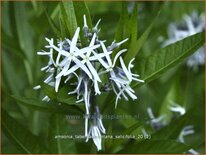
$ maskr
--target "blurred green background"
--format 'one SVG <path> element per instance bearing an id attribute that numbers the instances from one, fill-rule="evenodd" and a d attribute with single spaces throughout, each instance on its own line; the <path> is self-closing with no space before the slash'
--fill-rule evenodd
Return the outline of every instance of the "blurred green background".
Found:
<path id="1" fill-rule="evenodd" d="M 60 142 L 61 146 L 61 152 L 56 152 L 57 150 L 54 146 L 55 140 L 51 137 L 53 130 L 57 129 L 54 120 L 61 120 L 58 125 L 60 127 L 60 134 L 83 134 L 84 126 L 84 120 L 65 120 L 65 115 L 61 115 L 55 116 L 54 113 L 38 111 L 20 104 L 10 96 L 13 95 L 41 100 L 43 96 L 43 92 L 33 90 L 33 87 L 37 85 L 43 81 L 44 75 L 39 69 L 46 64 L 47 60 L 37 56 L 36 52 L 42 49 L 46 43 L 44 38 L 58 38 L 52 30 L 51 24 L 47 17 L 46 12 L 58 26 L 59 22 L 58 16 L 59 10 L 59 2 L 33 2 L 1 2 L 2 18 L 1 27 L 2 37 L 2 80 L 1 84 L 2 100 L 2 106 L 5 116 L 9 115 L 11 119 L 2 117 L 2 122 L 6 124 L 2 129 L 2 153 L 24 153 L 22 149 L 13 139 L 11 131 L 14 131 L 13 135 L 22 136 L 22 132 L 25 132 L 24 136 L 27 136 L 25 129 L 33 135 L 35 140 L 31 140 L 29 136 L 23 140 L 29 148 L 40 151 L 38 153 L 50 152 L 51 153 L 96 153 L 96 149 L 91 140 L 87 143 L 82 140 L 63 140 Z M 103 120 L 108 134 L 117 134 L 122 133 L 128 128 L 136 122 L 143 122 L 146 128 L 145 120 L 149 120 L 146 108 L 151 107 L 156 117 L 166 113 L 168 122 L 171 127 L 175 128 L 176 123 L 182 121 L 178 127 L 179 132 L 185 125 L 193 125 L 195 134 L 188 136 L 187 143 L 199 152 L 204 154 L 204 136 L 205 125 L 204 120 L 204 66 L 200 66 L 197 72 L 186 66 L 184 61 L 168 71 L 158 78 L 149 83 L 143 85 L 136 88 L 136 92 L 138 96 L 138 100 L 127 102 L 121 100 L 116 111 L 114 108 L 114 104 L 110 105 L 105 105 L 103 101 L 99 99 L 99 103 L 102 108 L 102 114 L 116 114 L 129 115 L 133 116 L 138 115 L 138 118 L 132 118 L 128 120 Z M 157 19 L 147 40 L 136 57 L 136 62 L 153 54 L 157 49 L 161 48 L 161 43 L 157 40 L 161 36 L 168 38 L 167 33 L 168 25 L 172 22 L 178 22 L 184 14 L 189 14 L 193 11 L 200 13 L 204 12 L 204 2 L 138 2 L 138 38 L 142 34 L 151 23 L 161 8 L 161 12 Z M 122 2 L 86 2 L 90 12 L 93 25 L 101 18 L 100 28 L 101 27 L 100 37 L 107 39 L 108 44 L 114 40 L 115 33 L 121 12 Z M 171 100 L 185 107 L 187 112 L 185 116 L 176 122 L 172 122 L 171 112 L 166 108 Z M 112 140 L 104 140 L 105 153 L 112 153 L 110 146 L 118 141 Z M 43 148 L 36 148 L 36 143 L 41 143 L 47 147 Z M 160 138 L 170 130 L 160 131 Z M 169 138 L 176 140 L 177 133 Z M 157 131 L 148 130 L 152 134 Z M 127 143 L 120 141 L 120 144 Z M 41 103 L 49 105 L 51 103 Z M 139 129 L 136 133 L 140 133 Z"/>

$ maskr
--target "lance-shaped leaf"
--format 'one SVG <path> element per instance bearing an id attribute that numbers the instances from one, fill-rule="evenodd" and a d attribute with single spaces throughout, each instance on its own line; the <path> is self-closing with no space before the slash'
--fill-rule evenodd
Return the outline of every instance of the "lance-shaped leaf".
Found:
<path id="1" fill-rule="evenodd" d="M 136 65 L 136 69 L 138 73 L 145 82 L 145 83 L 149 82 L 153 80 L 168 70 L 182 61 L 193 53 L 204 44 L 204 40 L 205 40 L 204 36 L 204 32 L 201 32 L 186 38 L 182 40 L 168 46 L 155 52 L 147 58 L 139 60 Z M 137 87 L 138 84 L 133 85 Z"/>
<path id="2" fill-rule="evenodd" d="M 84 112 L 81 109 L 76 106 L 72 105 L 64 104 L 65 103 L 59 104 L 56 102 L 54 102 L 50 104 L 48 104 L 44 102 L 40 101 L 36 99 L 22 97 L 16 96 L 12 95 L 14 96 L 11 96 L 12 99 L 16 101 L 16 102 L 25 106 L 33 110 L 36 110 L 46 112 L 56 113 L 73 114 L 81 114 Z"/>
<path id="3" fill-rule="evenodd" d="M 56 114 L 55 114 L 51 116 L 50 120 L 49 137 L 49 144 L 50 148 L 49 148 L 52 153 L 62 154 L 65 153 L 75 153 L 75 142 L 71 136 L 75 136 L 68 132 L 73 127 L 69 126 L 69 123 L 66 117 L 66 115 Z M 64 138 L 61 136 L 68 136 L 66 139 L 66 137 Z"/>
<path id="4" fill-rule="evenodd" d="M 90 15 L 89 10 L 85 2 L 84 1 L 78 2 L 79 1 L 75 1 L 73 2 L 76 18 L 78 26 L 82 29 L 84 25 L 84 22 L 83 18 L 84 14 L 86 16 L 87 24 L 90 30 L 92 27 L 92 21 Z M 80 35 L 81 41 L 83 44 L 85 40 L 84 37 L 84 32 L 82 31 L 80 31 Z"/>
<path id="5" fill-rule="evenodd" d="M 74 34 L 77 28 L 77 23 L 76 19 L 75 12 L 74 8 L 73 3 L 72 1 L 64 1 L 60 3 L 61 13 L 62 18 L 65 22 L 68 30 L 70 34 L 70 36 L 71 38 Z"/>
<path id="6" fill-rule="evenodd" d="M 144 44 L 148 37 L 150 33 L 155 22 L 159 15 L 159 12 L 158 14 L 155 19 L 154 19 L 150 25 L 145 31 L 138 39 L 139 40 L 132 39 L 130 45 L 129 44 L 129 49 L 124 58 L 125 62 L 127 63 L 138 54 L 139 51 Z"/>
<path id="7" fill-rule="evenodd" d="M 29 154 L 48 153 L 47 149 L 42 142 L 41 138 L 32 134 L 32 133 L 20 124 L 13 118 L 3 109 L 2 110 L 2 128 L 4 133 L 8 138 L 22 153 Z"/>
<path id="8" fill-rule="evenodd" d="M 132 142 L 126 145 L 124 149 L 117 153 L 119 153 L 124 154 L 122 153 L 133 154 L 141 153 L 148 154 L 173 154 L 182 153 L 190 149 L 191 148 L 182 143 L 178 142 L 174 140 L 144 140 L 144 141 L 132 143 Z"/>
<path id="9" fill-rule="evenodd" d="M 60 33 L 61 34 L 54 22 L 52 18 L 50 17 L 47 11 L 48 10 L 45 10 L 45 14 L 52 29 L 55 34 L 59 37 L 60 37 Z"/>
<path id="10" fill-rule="evenodd" d="M 130 40 L 123 44 L 122 47 L 126 47 L 127 44 L 129 47 L 136 41 L 137 37 L 138 25 L 137 14 L 137 10 L 138 6 L 136 1 L 133 9 L 131 14 L 128 13 L 128 2 L 122 2 L 122 10 L 119 21 L 117 27 L 117 29 L 115 35 L 115 40 L 118 42 L 123 40 L 127 38 L 131 39 Z M 114 50 L 112 55 L 115 56 L 118 51 L 119 50 Z"/>

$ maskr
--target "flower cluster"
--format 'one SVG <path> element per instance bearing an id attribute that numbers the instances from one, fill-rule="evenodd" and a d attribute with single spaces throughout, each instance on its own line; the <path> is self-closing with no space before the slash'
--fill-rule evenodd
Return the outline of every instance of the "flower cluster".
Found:
<path id="1" fill-rule="evenodd" d="M 205 28 L 205 18 L 204 14 L 201 14 L 199 17 L 197 12 L 194 12 L 190 15 L 192 16 L 186 15 L 184 15 L 183 18 L 182 22 L 178 24 L 172 23 L 169 26 L 168 33 L 169 39 L 166 40 L 163 44 L 163 46 L 165 46 L 175 42 L 183 39 L 191 35 L 193 35 L 204 30 Z M 199 65 L 204 65 L 204 48 L 202 47 L 196 51 L 187 61 L 187 66 L 192 68 L 195 70 L 197 70 Z"/>
<path id="2" fill-rule="evenodd" d="M 148 115 L 150 119 L 150 120 L 146 122 L 154 131 L 157 131 L 168 125 L 168 121 L 166 120 L 166 116 L 167 115 L 163 114 L 158 117 L 155 117 L 153 113 L 151 108 L 149 107 L 148 106 L 147 111 Z M 195 133 L 193 125 L 185 125 L 180 132 L 178 137 L 177 140 L 182 143 L 186 143 L 185 137 L 189 135 L 191 135 Z M 178 104 L 171 100 L 168 102 L 170 103 L 168 107 L 168 108 L 173 114 L 177 114 L 177 116 L 181 116 L 185 114 L 186 113 L 186 109 Z M 199 154 L 195 149 L 192 149 L 188 150 L 188 153 L 193 154 Z M 145 136 L 149 135 L 148 134 L 148 132 L 144 129 L 146 128 L 142 128 L 142 134 Z"/>
<path id="3" fill-rule="evenodd" d="M 119 99 L 123 98 L 127 101 L 130 96 L 133 100 L 137 99 L 135 92 L 130 86 L 132 81 L 143 82 L 145 81 L 138 79 L 139 75 L 132 73 L 131 69 L 135 66 L 131 63 L 135 60 L 133 58 L 129 63 L 127 68 L 122 57 L 123 53 L 127 51 L 127 49 L 121 49 L 112 59 L 112 52 L 116 49 L 120 47 L 120 45 L 127 41 L 128 39 L 118 42 L 113 41 L 111 45 L 107 46 L 105 45 L 105 41 L 99 39 L 98 34 L 100 31 L 99 27 L 100 19 L 95 26 L 91 30 L 87 25 L 86 17 L 84 14 L 84 25 L 83 29 L 84 35 L 84 44 L 78 40 L 80 31 L 79 27 L 77 28 L 73 37 L 71 40 L 66 38 L 62 41 L 58 41 L 56 46 L 54 40 L 55 39 L 51 39 L 45 38 L 48 43 L 45 47 L 47 51 L 41 50 L 43 51 L 38 52 L 38 55 L 48 56 L 49 60 L 48 64 L 40 70 L 50 74 L 43 82 L 54 87 L 55 91 L 58 92 L 61 85 L 65 84 L 73 88 L 73 91 L 67 93 L 70 95 L 76 95 L 76 102 L 83 102 L 85 106 L 85 136 L 87 141 L 92 138 L 98 150 L 101 150 L 101 133 L 105 133 L 106 131 L 103 125 L 101 116 L 98 105 L 96 102 L 95 97 L 105 91 L 112 91 L 116 94 L 116 98 L 115 107 L 116 107 Z M 43 101 L 48 101 L 50 100 L 48 96 L 44 96 Z M 102 82 L 103 77 L 107 77 L 106 83 Z M 33 89 L 38 89 L 42 87 L 37 86 Z M 89 121 L 90 123 L 90 129 L 88 130 Z M 120 63 L 119 67 L 116 65 Z"/>

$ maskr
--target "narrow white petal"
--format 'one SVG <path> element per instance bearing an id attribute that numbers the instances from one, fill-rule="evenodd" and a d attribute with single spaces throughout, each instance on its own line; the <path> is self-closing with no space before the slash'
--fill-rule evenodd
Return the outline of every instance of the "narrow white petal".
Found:
<path id="1" fill-rule="evenodd" d="M 49 83 L 53 78 L 53 74 L 51 74 L 45 81 L 44 79 L 44 83 Z"/>
<path id="2" fill-rule="evenodd" d="M 88 137 L 92 135 L 91 134 L 93 127 L 90 127 L 90 129 L 87 137 L 85 142 L 89 142 L 88 141 L 90 137 Z"/>
<path id="3" fill-rule="evenodd" d="M 116 55 L 113 61 L 113 65 L 112 66 L 114 67 L 119 56 L 123 53 L 127 51 L 127 49 L 122 49 L 124 50 L 119 51 Z"/>
<path id="4" fill-rule="evenodd" d="M 149 106 L 149 108 L 147 108 L 147 112 L 151 120 L 152 119 L 153 120 L 155 118 L 153 114 L 152 110 Z"/>
<path id="5" fill-rule="evenodd" d="M 122 98 L 120 97 L 122 94 L 124 90 L 124 87 L 118 94 L 116 97 L 115 105 L 115 109 L 116 109 L 118 101 L 118 99 Z"/>
<path id="6" fill-rule="evenodd" d="M 121 56 L 120 57 L 120 62 L 123 70 L 129 81 L 132 81 L 132 79 L 131 75 L 128 71 L 125 65 Z"/>
<path id="7" fill-rule="evenodd" d="M 55 85 L 55 91 L 58 92 L 59 85 L 61 80 L 61 76 L 60 78 L 56 78 Z"/>
<path id="8" fill-rule="evenodd" d="M 94 46 L 96 37 L 96 33 L 94 33 L 94 34 L 91 41 L 89 45 L 89 47 L 93 47 Z M 86 57 L 89 57 L 92 51 L 92 50 L 89 49 L 86 55 L 88 56 Z"/>
<path id="9" fill-rule="evenodd" d="M 90 56 L 89 59 L 91 61 L 97 60 L 98 58 L 94 55 L 95 56 Z M 99 58 L 100 56 L 100 58 L 105 57 L 105 54 L 103 53 L 99 53 L 97 54 Z M 111 54 L 113 52 L 108 52 L 108 54 Z"/>
<path id="10" fill-rule="evenodd" d="M 53 38 L 49 39 L 45 37 L 45 39 L 49 44 L 53 44 Z"/>
<path id="11" fill-rule="evenodd" d="M 100 41 L 100 43 L 106 58 L 109 65 L 110 66 L 112 66 L 112 62 L 109 54 L 108 53 L 108 52 L 104 44 Z"/>
<path id="12" fill-rule="evenodd" d="M 64 76 L 68 75 L 75 71 L 79 68 L 77 65 L 73 65 L 75 66 L 72 66 L 69 70 L 65 72 Z"/>
<path id="13" fill-rule="evenodd" d="M 124 87 L 126 86 L 122 85 L 121 85 L 120 89 L 118 86 L 119 91 L 121 91 L 122 87 L 123 89 L 122 94 L 121 94 L 126 101 L 128 101 L 128 97 L 126 96 L 124 92 Z"/>
<path id="14" fill-rule="evenodd" d="M 154 120 L 159 123 L 160 122 L 164 119 L 165 119 L 165 115 L 163 115 L 159 116 L 159 117 Z"/>
<path id="15" fill-rule="evenodd" d="M 110 72 L 107 70 L 103 70 L 105 71 L 98 72 L 99 77 L 100 75 Z"/>
<path id="16" fill-rule="evenodd" d="M 90 71 L 92 74 L 94 78 L 95 79 L 100 82 L 101 82 L 101 81 L 98 74 L 97 73 L 95 69 L 92 64 L 88 61 L 86 63 L 87 65 L 90 70 Z"/>
<path id="17" fill-rule="evenodd" d="M 55 87 L 55 82 L 50 82 L 47 84 L 53 87 Z"/>
<path id="18" fill-rule="evenodd" d="M 88 116 L 85 116 L 85 137 L 87 137 L 88 133 Z"/>
<path id="19" fill-rule="evenodd" d="M 132 81 L 133 80 L 144 83 L 144 80 L 142 80 L 132 77 Z"/>
<path id="20" fill-rule="evenodd" d="M 65 57 L 59 64 L 60 67 L 63 67 L 68 61 L 72 61 L 67 57 Z"/>
<path id="21" fill-rule="evenodd" d="M 95 95 L 100 94 L 102 93 L 100 92 L 97 80 L 94 80 L 94 85 L 95 91 Z"/>
<path id="22" fill-rule="evenodd" d="M 77 92 L 78 92 L 79 89 L 82 83 L 83 78 L 81 78 L 83 77 L 79 78 L 78 84 L 75 90 L 68 93 L 69 94 L 73 94 Z"/>
<path id="23" fill-rule="evenodd" d="M 70 47 L 71 45 L 71 41 L 68 39 L 65 40 L 69 43 Z M 75 47 L 75 51 L 78 51 L 79 49 L 76 45 Z"/>
<path id="24" fill-rule="evenodd" d="M 88 86 L 87 88 L 87 82 L 84 81 L 84 85 L 85 89 L 84 94 L 84 98 L 86 111 L 86 114 L 89 114 L 89 103 L 87 102 L 88 100 L 87 101 L 88 94 L 87 96 L 88 92 L 88 88 L 87 90 Z"/>
<path id="25" fill-rule="evenodd" d="M 126 39 L 116 44 L 119 46 L 128 40 L 128 38 L 126 38 Z"/>
<path id="26" fill-rule="evenodd" d="M 49 68 L 48 64 L 47 66 L 41 68 L 41 71 L 44 71 Z"/>
<path id="27" fill-rule="evenodd" d="M 135 93 L 135 91 L 129 86 L 127 86 L 127 89 L 133 93 Z"/>
<path id="28" fill-rule="evenodd" d="M 99 19 L 95 26 L 96 30 L 98 26 L 101 20 L 102 19 Z"/>
<path id="29" fill-rule="evenodd" d="M 99 61 L 104 68 L 107 69 L 109 68 L 108 64 L 106 64 L 104 60 L 100 57 L 99 56 L 96 52 L 92 51 L 94 55 Z"/>
<path id="30" fill-rule="evenodd" d="M 35 90 L 41 89 L 41 87 L 42 86 L 38 85 L 32 88 Z"/>
<path id="31" fill-rule="evenodd" d="M 200 154 L 200 153 L 193 149 L 188 150 L 189 153 L 196 155 Z"/>
<path id="32" fill-rule="evenodd" d="M 95 126 L 92 131 L 93 141 L 95 144 L 99 152 L 99 149 L 100 151 L 102 147 L 101 146 L 101 134 L 98 128 L 98 127 Z"/>
<path id="33" fill-rule="evenodd" d="M 72 77 L 70 74 L 64 82 L 64 83 L 68 83 L 66 82 L 69 81 Z"/>
<path id="34" fill-rule="evenodd" d="M 92 79 L 92 75 L 91 74 L 87 68 L 83 63 L 82 65 L 82 62 L 77 59 L 74 59 L 74 61 L 78 67 L 82 69 L 89 77 L 91 79 Z"/>
<path id="35" fill-rule="evenodd" d="M 68 52 L 64 50 L 59 49 L 59 48 L 54 45 L 52 45 L 52 48 L 58 52 L 62 55 L 67 56 L 69 56 L 69 52 Z"/>
<path id="36" fill-rule="evenodd" d="M 51 99 L 47 96 L 46 96 L 41 100 L 44 101 L 49 102 L 50 100 Z"/>
<path id="37" fill-rule="evenodd" d="M 56 59 L 56 64 L 59 65 L 59 62 L 61 55 L 59 52 Z"/>
<path id="38" fill-rule="evenodd" d="M 41 52 L 37 52 L 38 55 L 50 55 L 52 53 L 48 52 L 43 52 L 45 51 Z"/>
<path id="39" fill-rule="evenodd" d="M 134 100 L 138 98 L 131 92 L 126 88 L 125 89 L 125 90 L 130 97 Z"/>
<path id="40" fill-rule="evenodd" d="M 102 120 L 101 118 L 98 118 L 98 125 L 99 129 L 103 132 L 101 133 L 104 133 L 105 135 L 106 131 L 103 125 Z"/>
<path id="41" fill-rule="evenodd" d="M 70 53 L 73 53 L 75 49 L 77 42 L 80 30 L 79 26 L 76 30 L 71 42 L 70 51 Z"/>
<path id="42" fill-rule="evenodd" d="M 79 103 L 84 101 L 83 97 L 82 99 L 76 101 L 76 103 Z"/>
<path id="43" fill-rule="evenodd" d="M 128 84 L 128 81 L 118 78 L 111 77 L 110 79 L 121 84 Z"/>
<path id="44" fill-rule="evenodd" d="M 94 46 L 82 48 L 83 49 L 79 49 L 79 52 L 76 53 L 75 53 L 78 57 L 78 55 L 80 51 L 82 53 L 88 53 L 86 52 L 91 51 L 100 47 L 100 45 L 94 45 Z"/>
<path id="45" fill-rule="evenodd" d="M 132 59 L 131 59 L 128 65 L 128 70 L 131 75 L 131 69 L 133 65 L 132 66 L 132 62 L 136 59 L 134 58 Z"/>
<path id="46" fill-rule="evenodd" d="M 138 77 L 140 76 L 137 74 L 130 73 L 133 75 L 131 76 Z"/>
<path id="47" fill-rule="evenodd" d="M 118 95 L 118 94 L 113 83 L 113 81 L 111 85 L 112 85 L 113 92 L 117 95 Z"/>
<path id="48" fill-rule="evenodd" d="M 84 22 L 84 27 L 88 27 L 87 24 L 86 17 L 85 13 L 83 16 Z"/>
<path id="49" fill-rule="evenodd" d="M 65 65 L 61 72 L 58 74 L 57 74 L 56 78 L 59 78 L 64 75 L 69 68 L 70 66 L 71 61 L 68 61 Z"/>

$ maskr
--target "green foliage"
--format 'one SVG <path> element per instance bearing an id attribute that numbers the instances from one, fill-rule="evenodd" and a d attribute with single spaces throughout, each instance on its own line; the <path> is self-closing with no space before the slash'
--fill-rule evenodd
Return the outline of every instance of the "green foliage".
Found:
<path id="1" fill-rule="evenodd" d="M 146 82 L 148 82 L 154 79 L 164 72 L 168 70 L 170 68 L 182 61 L 187 57 L 193 53 L 204 44 L 204 32 L 202 32 L 186 38 L 184 39 L 157 51 L 153 54 L 147 58 L 142 59 L 137 62 L 137 70 L 138 72 L 144 80 Z"/>
<path id="2" fill-rule="evenodd" d="M 104 44 L 110 45 L 112 40 L 121 41 L 127 38 L 129 39 L 126 43 L 113 52 L 113 56 L 120 50 L 124 48 L 128 49 L 123 58 L 127 64 L 132 58 L 136 58 L 134 64 L 132 71 L 140 75 L 145 82 L 140 84 L 138 83 L 133 85 L 138 95 L 139 99 L 134 101 L 129 100 L 127 103 L 122 99 L 118 105 L 117 109 L 114 108 L 115 99 L 115 95 L 111 93 L 103 94 L 97 100 L 103 116 L 108 114 L 120 116 L 121 115 L 130 116 L 130 119 L 108 120 L 103 118 L 103 122 L 106 129 L 106 134 L 117 135 L 142 135 L 142 130 L 145 129 L 151 137 L 151 139 L 103 139 L 103 150 L 98 153 L 137 154 L 165 154 L 184 153 L 193 147 L 199 152 L 204 154 L 204 133 L 205 129 L 204 114 L 204 67 L 200 66 L 198 70 L 194 71 L 188 68 L 185 64 L 186 59 L 203 46 L 205 39 L 204 32 L 198 33 L 162 48 L 161 43 L 157 41 L 160 36 L 167 38 L 167 28 L 171 21 L 177 22 L 186 13 L 191 13 L 195 8 L 200 14 L 204 9 L 203 2 L 188 2 L 187 4 L 180 2 L 90 2 L 78 1 L 42 2 L 37 1 L 27 2 L 13 2 L 3 1 L 1 6 L 2 12 L 2 21 L 1 25 L 2 39 L 2 118 L 2 153 L 16 153 L 35 154 L 50 153 L 54 154 L 97 153 L 95 146 L 91 140 L 85 144 L 85 139 L 81 140 L 55 138 L 59 135 L 83 135 L 84 131 L 84 121 L 80 119 L 70 119 L 66 118 L 73 115 L 82 117 L 85 112 L 84 103 L 76 103 L 76 96 L 68 95 L 72 88 L 68 85 L 60 84 L 59 93 L 55 92 L 54 88 L 41 82 L 43 78 L 40 68 L 48 62 L 48 59 L 42 59 L 37 56 L 36 52 L 44 48 L 45 44 L 44 37 L 54 38 L 55 42 L 59 39 L 72 38 L 77 27 L 83 28 L 83 15 L 86 15 L 88 27 L 91 29 L 98 19 L 102 19 L 100 26 L 102 28 L 99 39 L 105 38 L 108 41 Z M 149 119 L 146 111 L 148 107 L 152 107 L 155 117 L 165 114 L 167 119 L 167 125 L 159 130 L 154 130 L 148 123 Z M 185 143 L 181 143 L 177 141 L 180 131 L 187 125 L 193 125 L 195 133 L 188 136 Z M 186 114 L 182 116 L 177 116 L 168 109 L 171 100 L 186 108 Z M 80 36 L 79 40 L 83 45 L 88 44 L 83 41 L 83 31 L 80 31 Z M 46 95 L 52 100 L 48 103 L 40 101 Z M 41 84 L 41 91 L 36 91 L 32 89 L 37 84 Z"/>
<path id="3" fill-rule="evenodd" d="M 4 110 L 2 108 L 2 118 L 3 116 L 2 123 L 2 127 L 3 131 L 9 138 L 12 143 L 23 153 L 27 154 L 42 153 L 48 153 L 47 148 L 41 143 L 40 138 L 40 137 L 34 135 L 24 127 L 21 125 Z"/>
<path id="4" fill-rule="evenodd" d="M 20 97 L 16 96 L 11 96 L 12 98 L 13 99 L 18 103 L 23 105 L 33 110 L 37 110 L 39 111 L 55 113 L 74 114 L 81 114 L 82 112 L 83 111 L 79 108 L 75 106 L 70 105 L 62 103 L 63 104 L 56 104 L 55 102 L 51 105 L 45 105 L 45 103 L 36 99 Z"/>
<path id="5" fill-rule="evenodd" d="M 149 141 L 145 141 L 132 144 L 128 144 L 125 148 L 127 148 L 122 150 L 118 153 L 124 154 L 122 153 L 134 154 L 138 153 L 155 154 L 178 154 L 188 150 L 191 147 L 186 146 L 185 144 L 181 143 L 171 140 L 147 140 Z"/>
<path id="6" fill-rule="evenodd" d="M 73 7 L 73 2 L 69 1 L 71 2 L 61 2 L 60 6 L 61 10 L 61 12 L 62 18 L 64 23 L 65 21 L 65 24 L 69 32 L 70 37 L 72 37 L 73 36 L 75 31 L 77 27 L 77 22 L 75 14 L 74 5 Z"/>

